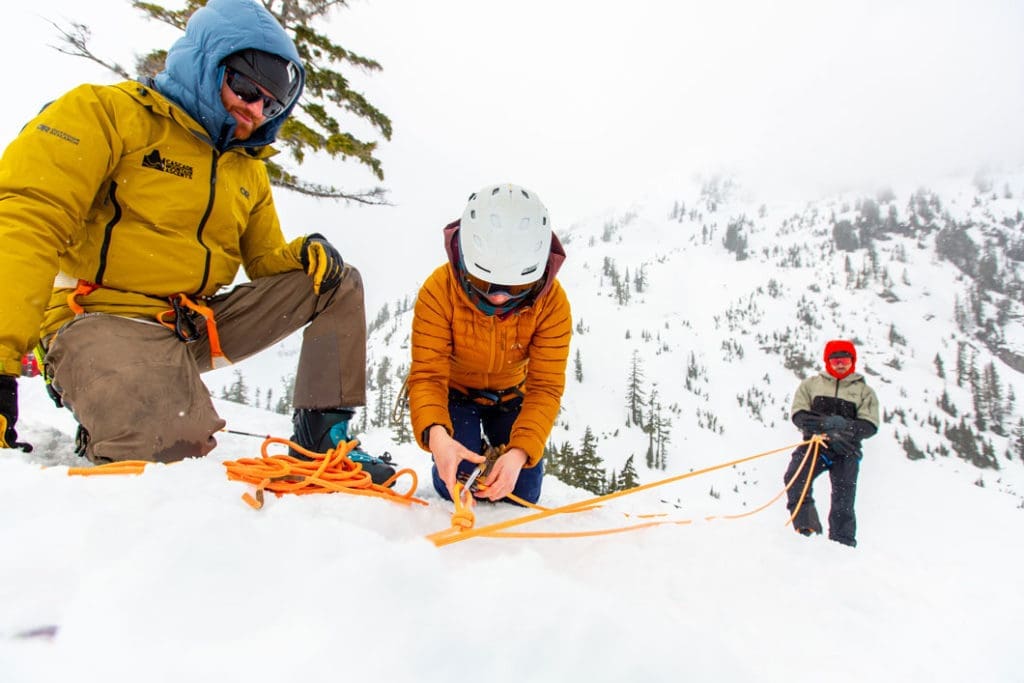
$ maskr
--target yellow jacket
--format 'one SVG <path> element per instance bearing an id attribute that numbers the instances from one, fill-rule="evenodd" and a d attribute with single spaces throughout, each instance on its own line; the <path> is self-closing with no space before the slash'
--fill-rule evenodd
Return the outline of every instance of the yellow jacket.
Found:
<path id="1" fill-rule="evenodd" d="M 421 286 L 415 306 L 412 333 L 412 363 L 409 376 L 409 403 L 413 429 L 420 446 L 424 448 L 423 433 L 431 425 L 440 424 L 451 434 L 453 430 L 448 408 L 448 390 L 484 389 L 499 390 L 520 386 L 524 396 L 522 409 L 513 426 L 508 446 L 522 448 L 528 455 L 527 467 L 536 465 L 543 455 L 544 447 L 558 414 L 563 391 L 572 330 L 571 311 L 567 297 L 555 275 L 565 255 L 556 237 L 553 243 L 546 285 L 531 304 L 506 316 L 488 316 L 476 308 L 461 287 L 451 261 L 437 268 Z M 457 222 L 446 229 L 447 244 L 451 250 L 457 229 Z"/>
<path id="2" fill-rule="evenodd" d="M 127 82 L 112 86 L 81 85 L 47 106 L 8 147 L 0 163 L 0 268 L 5 284 L 0 301 L 0 373 L 19 374 L 21 357 L 42 336 L 50 335 L 73 317 L 65 299 L 80 278 L 102 287 L 77 301 L 87 310 L 148 319 L 169 308 L 167 298 L 178 293 L 207 297 L 233 281 L 241 264 L 250 279 L 302 268 L 299 257 L 303 237 L 286 244 L 281 231 L 263 159 L 274 153 L 271 148 L 215 150 L 202 126 L 167 98 L 141 83 Z"/>

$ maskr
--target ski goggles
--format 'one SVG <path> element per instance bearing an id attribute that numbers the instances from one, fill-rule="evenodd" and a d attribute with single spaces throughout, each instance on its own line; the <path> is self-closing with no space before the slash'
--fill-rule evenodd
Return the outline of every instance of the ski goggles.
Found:
<path id="1" fill-rule="evenodd" d="M 263 115 L 264 119 L 271 119 L 279 115 L 286 109 L 286 105 L 273 97 L 264 93 L 256 82 L 247 76 L 227 67 L 225 71 L 225 81 L 231 91 L 246 103 L 254 103 L 262 100 L 263 108 Z"/>
<path id="2" fill-rule="evenodd" d="M 516 301 L 524 298 L 531 294 L 537 286 L 538 282 L 529 283 L 521 285 L 507 285 L 491 283 L 485 281 L 465 271 L 464 276 L 470 288 L 478 294 L 484 297 L 500 296 L 506 301 Z"/>

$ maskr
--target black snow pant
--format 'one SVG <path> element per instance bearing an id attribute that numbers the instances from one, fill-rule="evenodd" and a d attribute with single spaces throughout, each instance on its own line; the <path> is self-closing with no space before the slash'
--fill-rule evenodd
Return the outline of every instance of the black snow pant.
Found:
<path id="1" fill-rule="evenodd" d="M 787 492 L 787 509 L 792 513 L 797 506 L 806 481 L 808 468 L 812 468 L 811 484 L 796 516 L 792 522 L 797 531 L 809 529 L 815 533 L 821 533 L 822 529 L 813 497 L 813 481 L 825 471 L 829 472 L 832 489 L 831 505 L 828 519 L 830 539 L 852 547 L 856 547 L 856 521 L 854 506 L 860 457 L 856 455 L 838 455 L 828 450 L 823 450 L 815 461 L 806 465 Z M 794 451 L 784 479 L 787 483 L 794 477 L 804 457 L 806 446 L 801 446 Z M 821 454 L 831 462 L 831 466 L 825 463 Z"/>

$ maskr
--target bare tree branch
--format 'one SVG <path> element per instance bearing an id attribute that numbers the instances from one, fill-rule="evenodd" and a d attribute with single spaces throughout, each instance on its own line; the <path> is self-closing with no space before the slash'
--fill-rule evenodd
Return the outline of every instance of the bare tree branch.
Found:
<path id="1" fill-rule="evenodd" d="M 111 64 L 96 56 L 88 47 L 88 42 L 91 37 L 91 31 L 87 25 L 73 21 L 70 30 L 64 28 L 52 21 L 47 20 L 61 35 L 61 40 L 65 46 L 48 46 L 64 54 L 86 58 L 112 71 L 128 81 L 132 78 L 122 66 L 116 63 Z"/>

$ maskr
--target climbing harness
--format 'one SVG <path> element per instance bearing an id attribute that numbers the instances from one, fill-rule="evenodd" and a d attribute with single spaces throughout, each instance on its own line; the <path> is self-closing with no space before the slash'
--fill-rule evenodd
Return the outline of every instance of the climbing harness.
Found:
<path id="1" fill-rule="evenodd" d="M 228 366 L 232 363 L 223 352 L 220 344 L 219 335 L 213 310 L 209 307 L 196 303 L 183 293 L 179 293 L 176 297 L 170 297 L 172 308 L 162 312 L 156 316 L 157 321 L 175 333 L 186 344 L 200 340 L 200 335 L 192 317 L 193 312 L 205 318 L 206 328 L 206 334 L 209 342 L 211 359 L 211 367 L 215 369 Z M 173 321 L 166 320 L 167 316 L 174 314 Z"/>
<path id="2" fill-rule="evenodd" d="M 192 316 L 196 314 L 204 318 L 206 325 L 206 335 L 209 341 L 212 369 L 220 368 L 232 364 L 221 348 L 214 312 L 210 307 L 195 302 L 182 292 L 169 298 L 171 308 L 156 315 L 156 319 L 160 324 L 174 332 L 182 342 L 188 344 L 199 340 L 201 336 Z M 76 316 L 85 314 L 85 309 L 76 299 L 89 295 L 103 286 L 79 278 L 76 288 L 67 295 L 67 305 Z M 167 318 L 173 314 L 173 321 Z"/>

